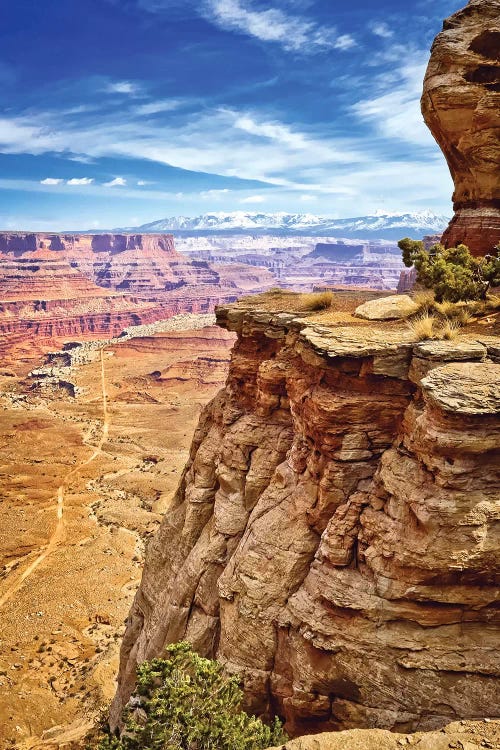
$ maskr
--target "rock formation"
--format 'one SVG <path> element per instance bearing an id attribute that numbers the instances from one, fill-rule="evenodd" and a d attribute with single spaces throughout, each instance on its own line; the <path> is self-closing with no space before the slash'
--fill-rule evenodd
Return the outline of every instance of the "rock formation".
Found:
<path id="1" fill-rule="evenodd" d="M 496 521 L 498 516 L 500 437 L 500 340 L 491 337 L 473 341 L 414 343 L 403 323 L 318 324 L 279 310 L 284 298 L 256 298 L 218 309 L 218 324 L 238 334 L 226 387 L 203 412 L 176 498 L 149 547 L 142 581 L 129 617 L 122 648 L 118 690 L 112 716 L 115 723 L 133 688 L 136 663 L 160 654 L 165 643 L 188 638 L 201 653 L 216 657 L 243 680 L 247 709 L 265 716 L 278 711 L 292 735 L 357 727 L 377 727 L 402 731 L 440 727 L 457 718 L 477 718 L 496 712 L 499 703 L 497 632 L 494 627 L 498 587 Z"/>
<path id="2" fill-rule="evenodd" d="M 265 289 L 274 283 L 274 277 L 269 271 L 240 264 L 216 264 L 188 259 L 175 250 L 173 237 L 169 235 L 75 235 L 0 233 L 0 351 L 2 355 L 36 338 L 38 344 L 66 337 L 80 338 L 117 336 L 125 327 L 154 322 L 182 312 L 204 313 L 212 311 L 216 304 L 235 300 L 241 293 Z"/>
<path id="3" fill-rule="evenodd" d="M 500 8 L 500 0 L 470 0 L 467 6 L 446 20 L 442 31 L 435 39 L 424 83 L 422 110 L 425 120 L 446 158 L 455 186 L 453 198 L 455 215 L 442 238 L 447 248 L 463 241 L 477 256 L 491 252 L 500 239 Z"/>
<path id="4" fill-rule="evenodd" d="M 381 729 L 366 730 L 361 729 L 302 737 L 288 742 L 282 747 L 268 750 L 401 750 L 402 746 L 411 746 L 412 750 L 450 750 L 455 747 L 464 750 L 481 750 L 485 748 L 495 748 L 500 747 L 500 721 L 457 721 L 438 731 L 424 732 L 408 735 L 404 735 Z"/>

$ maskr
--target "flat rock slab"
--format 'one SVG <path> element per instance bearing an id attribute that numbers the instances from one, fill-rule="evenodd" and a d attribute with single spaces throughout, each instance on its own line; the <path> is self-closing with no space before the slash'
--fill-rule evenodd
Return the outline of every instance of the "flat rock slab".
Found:
<path id="1" fill-rule="evenodd" d="M 446 411 L 467 415 L 500 415 L 500 364 L 491 363 L 465 362 L 464 363 L 448 364 L 433 370 L 421 381 L 421 386 L 428 397 Z"/>
<path id="2" fill-rule="evenodd" d="M 485 359 L 487 355 L 487 347 L 476 341 L 453 341 L 441 340 L 439 341 L 427 341 L 416 344 L 413 349 L 415 355 L 424 359 L 435 360 L 443 362 L 481 360 Z"/>
<path id="3" fill-rule="evenodd" d="M 470 720 L 452 723 L 443 729 L 406 735 L 395 733 L 381 729 L 358 729 L 346 731 L 323 733 L 301 737 L 290 741 L 278 748 L 273 748 L 268 750 L 399 750 L 405 747 L 410 747 L 419 750 L 448 750 L 452 748 L 460 748 L 464 750 L 482 750 L 482 748 L 498 748 L 500 739 L 500 721 L 474 721 Z"/>
<path id="4" fill-rule="evenodd" d="M 301 332 L 301 339 L 307 341 L 317 353 L 334 357 L 366 357 L 407 351 L 411 351 L 413 343 L 411 331 L 391 331 L 369 327 L 341 327 L 329 328 L 321 326 L 304 328 Z"/>
<path id="5" fill-rule="evenodd" d="M 369 320 L 393 320 L 406 318 L 418 311 L 418 307 L 412 299 L 407 295 L 393 295 L 385 297 L 367 302 L 356 308 L 354 316 Z"/>

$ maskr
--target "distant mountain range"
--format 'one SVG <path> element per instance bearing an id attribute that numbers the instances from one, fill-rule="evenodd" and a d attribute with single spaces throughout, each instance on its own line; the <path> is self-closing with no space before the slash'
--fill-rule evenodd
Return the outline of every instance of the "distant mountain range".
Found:
<path id="1" fill-rule="evenodd" d="M 186 235 L 236 234 L 271 234 L 284 235 L 291 234 L 322 237 L 335 236 L 346 238 L 386 239 L 393 240 L 408 236 L 419 238 L 427 234 L 437 234 L 443 232 L 449 221 L 448 217 L 436 215 L 428 210 L 417 212 L 400 214 L 378 211 L 373 215 L 341 219 L 333 219 L 312 214 L 260 213 L 238 211 L 229 213 L 221 212 L 205 214 L 195 217 L 176 216 L 170 217 L 136 227 L 114 230 L 140 233 L 171 232 Z"/>

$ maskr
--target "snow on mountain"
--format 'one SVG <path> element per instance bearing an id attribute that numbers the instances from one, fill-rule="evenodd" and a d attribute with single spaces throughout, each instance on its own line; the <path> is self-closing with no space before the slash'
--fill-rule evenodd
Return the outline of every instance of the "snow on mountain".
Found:
<path id="1" fill-rule="evenodd" d="M 193 217 L 180 216 L 167 218 L 132 228 L 126 231 L 149 232 L 215 233 L 223 232 L 227 233 L 234 232 L 239 234 L 244 232 L 255 233 L 269 232 L 329 236 L 381 238 L 391 239 L 409 234 L 415 236 L 443 232 L 449 221 L 448 217 L 436 215 L 427 209 L 419 212 L 395 213 L 376 211 L 374 215 L 341 219 L 333 219 L 312 214 L 266 213 L 237 211 L 233 212 L 216 212 Z"/>

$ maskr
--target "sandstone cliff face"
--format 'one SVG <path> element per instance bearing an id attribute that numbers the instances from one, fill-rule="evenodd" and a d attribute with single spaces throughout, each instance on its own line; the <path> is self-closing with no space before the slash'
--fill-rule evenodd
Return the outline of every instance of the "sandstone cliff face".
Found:
<path id="1" fill-rule="evenodd" d="M 449 247 L 464 241 L 477 256 L 487 254 L 500 240 L 500 137 L 500 0 L 470 0 L 467 6 L 446 20 L 442 32 L 436 37 L 426 75 L 422 100 L 422 111 L 427 124 L 446 157 L 455 186 L 453 198 L 455 215 L 443 237 L 444 244 Z"/>
<path id="2" fill-rule="evenodd" d="M 500 407 L 498 340 L 412 344 L 409 333 L 397 326 L 323 327 L 288 314 L 259 311 L 257 300 L 219 309 L 219 324 L 238 333 L 226 388 L 208 405 L 201 418 L 175 502 L 149 547 L 142 582 L 132 609 L 122 647 L 119 685 L 111 716 L 115 723 L 133 688 L 136 663 L 160 654 L 165 643 L 188 638 L 202 654 L 215 656 L 243 679 L 248 710 L 265 715 L 275 711 L 285 717 L 290 734 L 356 727 L 378 727 L 405 731 L 443 726 L 455 717 L 479 717 L 496 712 L 499 700 L 495 621 L 499 491 Z"/>

